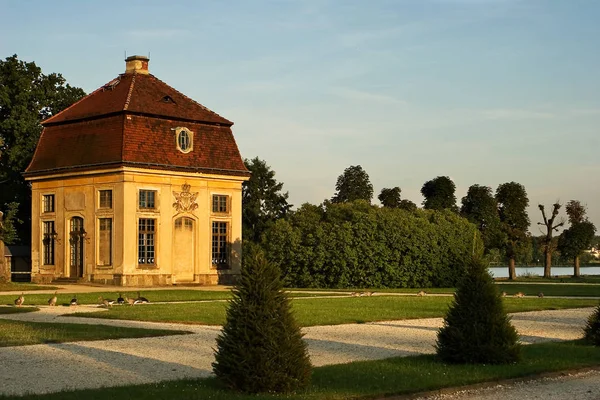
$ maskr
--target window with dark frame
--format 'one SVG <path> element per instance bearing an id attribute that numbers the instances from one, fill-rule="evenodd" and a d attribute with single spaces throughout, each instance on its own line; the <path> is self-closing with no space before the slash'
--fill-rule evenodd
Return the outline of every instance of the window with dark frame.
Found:
<path id="1" fill-rule="evenodd" d="M 191 137 L 189 132 L 185 129 L 181 129 L 178 134 L 177 137 L 179 149 L 183 152 L 188 152 L 191 148 Z"/>
<path id="2" fill-rule="evenodd" d="M 55 237 L 56 235 L 54 225 L 54 221 L 43 221 L 43 241 L 42 239 L 43 246 L 43 265 L 54 265 L 55 241 Z"/>
<path id="3" fill-rule="evenodd" d="M 156 219 L 139 219 L 138 230 L 138 264 L 143 265 L 155 265 L 155 229 Z"/>
<path id="4" fill-rule="evenodd" d="M 140 190 L 139 193 L 139 208 L 142 209 L 154 209 L 155 207 L 155 199 L 156 191 L 150 190 Z"/>
<path id="5" fill-rule="evenodd" d="M 229 255 L 228 232 L 228 222 L 216 221 L 212 221 L 212 263 L 215 268 L 229 268 Z"/>
<path id="6" fill-rule="evenodd" d="M 228 213 L 229 211 L 228 203 L 229 197 L 225 195 L 213 195 L 212 198 L 212 211 L 215 213 Z"/>
<path id="7" fill-rule="evenodd" d="M 112 209 L 112 190 L 99 190 L 99 208 Z"/>
<path id="8" fill-rule="evenodd" d="M 112 265 L 112 218 L 100 218 L 99 221 L 98 254 L 98 265 L 103 266 L 108 266 Z"/>
<path id="9" fill-rule="evenodd" d="M 55 210 L 55 198 L 54 194 L 50 194 L 46 195 L 43 195 L 43 212 L 45 213 L 54 212 Z"/>

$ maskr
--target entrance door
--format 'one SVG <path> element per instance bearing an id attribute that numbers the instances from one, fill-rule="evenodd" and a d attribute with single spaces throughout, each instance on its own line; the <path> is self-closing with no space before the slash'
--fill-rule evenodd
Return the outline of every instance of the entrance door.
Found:
<path id="1" fill-rule="evenodd" d="M 70 221 L 70 233 L 69 237 L 70 249 L 70 277 L 83 277 L 84 251 L 84 245 L 83 247 L 85 232 L 83 225 L 83 218 L 79 217 L 73 217 Z"/>
<path id="2" fill-rule="evenodd" d="M 180 282 L 185 281 L 189 282 L 194 280 L 194 220 L 186 217 L 180 217 L 174 221 L 174 229 L 173 264 L 173 275 L 174 281 Z"/>

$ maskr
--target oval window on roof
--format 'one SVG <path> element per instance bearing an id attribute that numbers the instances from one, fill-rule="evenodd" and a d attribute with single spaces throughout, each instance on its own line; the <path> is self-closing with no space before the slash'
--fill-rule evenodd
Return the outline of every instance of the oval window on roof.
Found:
<path id="1" fill-rule="evenodd" d="M 186 153 L 190 152 L 193 148 L 193 133 L 189 129 L 182 127 L 178 127 L 176 130 L 176 137 L 177 147 L 181 152 Z"/>

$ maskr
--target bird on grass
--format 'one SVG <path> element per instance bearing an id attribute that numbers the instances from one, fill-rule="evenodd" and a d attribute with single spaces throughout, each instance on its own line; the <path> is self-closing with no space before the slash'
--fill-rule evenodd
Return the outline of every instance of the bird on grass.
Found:
<path id="1" fill-rule="evenodd" d="M 115 300 L 109 299 L 104 299 L 101 295 L 98 299 L 100 304 L 106 307 L 107 308 L 112 307 L 112 306 L 115 302 Z"/>
<path id="2" fill-rule="evenodd" d="M 49 299 L 48 301 L 48 305 L 51 306 L 56 306 L 57 300 L 57 293 L 55 290 L 54 296 Z"/>
<path id="3" fill-rule="evenodd" d="M 119 293 L 119 296 L 116 301 L 118 303 L 116 304 L 123 305 L 125 303 L 125 299 L 122 297 L 122 293 Z"/>
<path id="4" fill-rule="evenodd" d="M 131 298 L 130 298 L 126 296 L 125 298 L 125 302 L 131 306 L 133 306 L 135 303 L 135 299 Z"/>
<path id="5" fill-rule="evenodd" d="M 525 294 L 523 292 L 519 292 L 515 294 L 514 297 L 521 298 L 525 297 Z"/>
<path id="6" fill-rule="evenodd" d="M 78 306 L 78 302 L 76 294 L 71 300 L 69 305 L 72 306 Z"/>
<path id="7" fill-rule="evenodd" d="M 427 294 L 427 292 L 426 292 L 422 290 L 418 292 L 417 295 L 418 296 L 420 297 L 428 295 Z"/>
<path id="8" fill-rule="evenodd" d="M 24 302 L 24 294 L 22 291 L 22 293 L 14 302 L 15 306 L 20 307 L 21 307 Z"/>
<path id="9" fill-rule="evenodd" d="M 541 298 L 545 297 L 544 296 L 543 292 L 539 292 L 541 293 L 538 293 L 538 297 Z"/>
<path id="10" fill-rule="evenodd" d="M 138 297 L 135 300 L 135 304 L 140 304 L 149 303 L 149 300 L 146 298 L 141 296 L 139 290 L 137 293 Z"/>

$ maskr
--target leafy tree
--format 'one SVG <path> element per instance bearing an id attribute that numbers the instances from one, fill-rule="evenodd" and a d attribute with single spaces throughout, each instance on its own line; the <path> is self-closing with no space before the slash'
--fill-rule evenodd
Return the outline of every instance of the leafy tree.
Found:
<path id="1" fill-rule="evenodd" d="M 563 257 L 572 258 L 574 267 L 574 277 L 580 277 L 580 257 L 584 251 L 592 246 L 594 242 L 596 229 L 595 225 L 586 218 L 586 207 L 576 200 L 571 200 L 566 207 L 567 213 L 569 217 L 570 227 L 563 231 L 558 241 L 558 247 Z"/>
<path id="2" fill-rule="evenodd" d="M 417 208 L 416 204 L 409 200 L 405 199 L 401 199 L 401 190 L 398 186 L 393 188 L 383 188 L 379 194 L 378 198 L 384 207 L 389 208 L 397 208 L 406 210 L 411 212 L 416 210 Z"/>
<path id="3" fill-rule="evenodd" d="M 421 193 L 425 198 L 423 205 L 425 209 L 439 210 L 448 209 L 455 212 L 459 211 L 456 205 L 455 189 L 456 189 L 454 182 L 448 176 L 440 176 L 426 182 L 421 189 Z"/>
<path id="4" fill-rule="evenodd" d="M 275 179 L 275 172 L 262 160 L 257 157 L 251 160 L 245 159 L 244 161 L 246 166 L 252 175 L 249 180 L 243 183 L 242 190 L 242 212 L 243 238 L 257 243 L 265 230 L 278 219 L 283 218 L 288 214 L 292 206 L 287 202 L 288 192 L 282 193 L 283 183 L 279 182 Z"/>
<path id="5" fill-rule="evenodd" d="M 548 218 L 545 213 L 545 206 L 539 203 L 538 207 L 542 213 L 543 221 L 537 224 L 546 226 L 546 233 L 543 240 L 544 258 L 545 261 L 544 266 L 544 278 L 551 278 L 552 255 L 555 245 L 553 241 L 553 232 L 557 230 L 564 225 L 564 220 L 554 224 L 555 219 L 558 215 L 561 205 L 560 203 L 556 202 L 553 207 L 551 216 Z"/>
<path id="6" fill-rule="evenodd" d="M 4 213 L 0 210 L 0 246 L 2 241 L 7 244 L 13 244 L 17 238 L 17 234 L 15 226 L 15 222 L 16 223 L 20 222 L 16 216 L 18 209 L 18 203 L 12 202 L 14 203 L 6 204 L 6 212 Z"/>
<path id="7" fill-rule="evenodd" d="M 586 206 L 582 205 L 579 201 L 575 200 L 570 200 L 566 205 L 566 212 L 568 216 L 569 222 L 571 225 L 582 222 L 586 219 L 586 215 L 587 211 Z"/>
<path id="8" fill-rule="evenodd" d="M 358 200 L 364 200 L 370 203 L 373 196 L 373 186 L 370 181 L 369 176 L 360 165 L 347 167 L 342 174 L 338 178 L 336 184 L 336 192 L 331 201 L 334 203 L 343 203 Z"/>
<path id="9" fill-rule="evenodd" d="M 402 199 L 399 204 L 398 208 L 403 209 L 409 211 L 414 211 L 418 209 L 417 205 L 413 202 L 409 200 L 405 199 Z"/>
<path id="10" fill-rule="evenodd" d="M 46 76 L 34 62 L 25 62 L 18 59 L 17 54 L 0 61 L 0 204 L 18 203 L 16 218 L 27 223 L 17 227 L 18 241 L 25 243 L 30 243 L 31 199 L 30 188 L 21 174 L 30 163 L 42 129 L 41 121 L 59 112 L 83 97 L 85 93 L 82 89 L 70 86 L 60 74 L 52 73 Z"/>
<path id="11" fill-rule="evenodd" d="M 500 184 L 496 191 L 496 200 L 498 203 L 501 226 L 506 238 L 504 244 L 505 252 L 509 262 L 509 279 L 514 280 L 516 277 L 515 260 L 519 253 L 523 251 L 527 244 L 527 231 L 530 221 L 526 209 L 529 202 L 524 186 L 515 182 Z"/>
<path id="12" fill-rule="evenodd" d="M 457 289 L 452 303 L 445 317 L 443 326 L 438 332 L 436 347 L 438 356 L 445 362 L 455 363 L 503 364 L 517 362 L 520 358 L 521 347 L 518 341 L 518 335 L 503 307 L 502 300 L 484 262 L 479 259 L 475 258 L 468 265 L 467 272 Z"/>
<path id="13" fill-rule="evenodd" d="M 393 188 L 383 188 L 380 193 L 378 197 L 379 200 L 384 207 L 393 208 L 399 208 L 401 201 L 401 190 L 398 186 Z"/>
<path id="14" fill-rule="evenodd" d="M 487 253 L 492 249 L 501 247 L 504 240 L 504 236 L 500 226 L 500 221 L 497 202 L 490 187 L 475 184 L 469 187 L 466 197 L 462 197 L 462 204 L 460 214 L 476 225 L 481 233 Z"/>
<path id="15" fill-rule="evenodd" d="M 267 260 L 257 245 L 250 244 L 246 249 L 240 278 L 233 290 L 233 297 L 229 304 L 226 322 L 216 341 L 217 345 L 213 370 L 218 379 L 232 389 L 249 393 L 272 392 L 290 392 L 307 386 L 310 382 L 312 369 L 303 335 L 293 315 L 290 300 L 284 291 L 279 269 Z"/>

